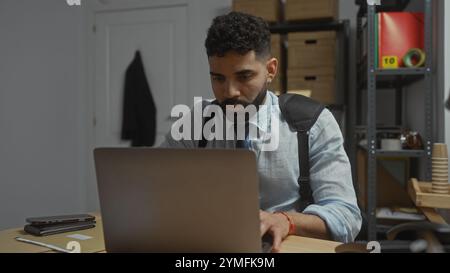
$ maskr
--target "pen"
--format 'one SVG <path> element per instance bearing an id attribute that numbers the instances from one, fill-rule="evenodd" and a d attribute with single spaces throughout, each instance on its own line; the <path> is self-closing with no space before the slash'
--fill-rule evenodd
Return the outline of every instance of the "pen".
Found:
<path id="1" fill-rule="evenodd" d="M 67 253 L 71 253 L 71 251 L 52 245 L 39 242 L 26 239 L 18 237 L 14 238 L 18 241 L 31 244 L 40 246 L 44 247 L 60 252 Z"/>

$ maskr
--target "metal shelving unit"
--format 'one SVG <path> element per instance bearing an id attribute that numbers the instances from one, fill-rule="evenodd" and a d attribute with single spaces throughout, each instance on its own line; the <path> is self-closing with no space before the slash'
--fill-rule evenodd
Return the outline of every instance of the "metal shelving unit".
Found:
<path id="1" fill-rule="evenodd" d="M 375 66 L 375 38 L 376 32 L 375 17 L 377 12 L 388 11 L 401 11 L 405 9 L 410 1 L 400 0 L 396 6 L 379 6 L 367 5 L 365 1 L 360 1 L 360 7 L 357 18 L 357 33 L 358 41 L 364 39 L 362 34 L 363 28 L 363 17 L 367 18 L 367 55 L 358 62 L 357 76 L 356 109 L 350 110 L 360 117 L 364 110 L 367 114 L 367 123 L 362 126 L 363 120 L 357 120 L 355 130 L 352 134 L 352 159 L 356 158 L 357 149 L 363 148 L 367 151 L 368 168 L 367 195 L 367 209 L 365 213 L 367 218 L 367 236 L 369 241 L 377 239 L 376 225 L 377 175 L 377 157 L 397 157 L 420 158 L 426 161 L 425 177 L 420 178 L 426 181 L 431 181 L 431 156 L 432 134 L 432 91 L 433 87 L 432 76 L 432 0 L 423 0 L 424 22 L 424 49 L 427 57 L 425 67 L 417 68 L 379 69 Z M 377 133 L 384 130 L 379 130 L 376 125 L 377 102 L 376 97 L 377 89 L 386 88 L 394 88 L 396 93 L 396 126 L 403 127 L 405 119 L 402 113 L 402 104 L 403 88 L 422 78 L 425 82 L 424 94 L 425 118 L 425 130 L 422 135 L 424 144 L 424 150 L 413 150 L 385 151 L 377 148 Z M 363 130 L 368 145 L 359 146 L 357 137 Z M 362 98 L 361 93 L 365 88 L 367 92 L 367 109 L 362 109 Z M 358 42 L 357 57 L 362 51 Z M 354 160 L 352 165 L 357 166 Z"/>

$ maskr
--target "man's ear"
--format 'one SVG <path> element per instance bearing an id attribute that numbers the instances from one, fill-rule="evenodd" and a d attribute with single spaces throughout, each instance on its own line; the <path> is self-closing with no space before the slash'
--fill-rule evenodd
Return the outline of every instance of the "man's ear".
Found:
<path id="1" fill-rule="evenodd" d="M 272 58 L 267 61 L 266 66 L 268 72 L 268 76 L 267 81 L 268 83 L 272 82 L 275 77 L 276 77 L 278 69 L 278 65 L 279 63 L 277 59 L 276 58 Z"/>

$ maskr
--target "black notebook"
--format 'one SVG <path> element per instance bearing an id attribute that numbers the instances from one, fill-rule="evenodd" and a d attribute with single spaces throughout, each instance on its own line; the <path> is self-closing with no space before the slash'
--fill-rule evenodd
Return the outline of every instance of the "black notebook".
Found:
<path id="1" fill-rule="evenodd" d="M 83 222 L 77 222 L 60 224 L 40 225 L 27 225 L 24 227 L 24 231 L 30 234 L 37 236 L 45 236 L 75 231 L 93 228 L 95 227 L 95 221 L 87 221 Z"/>
<path id="2" fill-rule="evenodd" d="M 24 227 L 24 231 L 33 235 L 39 236 L 43 236 L 74 231 L 92 228 L 95 227 L 95 217 L 91 215 L 85 214 L 79 214 L 75 215 L 50 216 L 42 217 L 27 218 L 26 220 L 28 224 Z"/>

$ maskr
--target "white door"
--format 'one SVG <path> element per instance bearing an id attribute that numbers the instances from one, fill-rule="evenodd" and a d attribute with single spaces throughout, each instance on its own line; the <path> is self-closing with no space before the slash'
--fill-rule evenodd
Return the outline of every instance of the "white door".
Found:
<path id="1" fill-rule="evenodd" d="M 125 73 L 128 66 L 132 61 L 137 49 L 141 53 L 147 77 L 157 109 L 157 134 L 156 145 L 162 142 L 165 134 L 170 130 L 170 111 L 174 105 L 188 101 L 187 83 L 187 24 L 187 6 L 146 8 L 137 10 L 107 11 L 96 13 L 95 18 L 96 37 L 95 70 L 95 131 L 95 147 L 129 146 L 130 142 L 121 140 L 122 109 Z"/>

